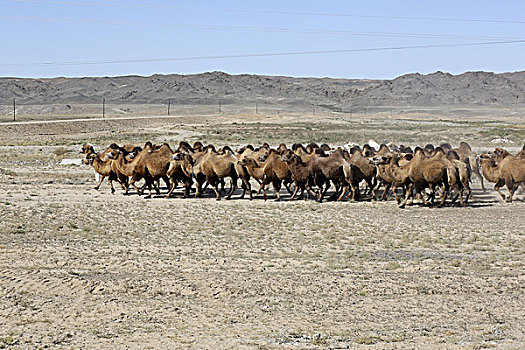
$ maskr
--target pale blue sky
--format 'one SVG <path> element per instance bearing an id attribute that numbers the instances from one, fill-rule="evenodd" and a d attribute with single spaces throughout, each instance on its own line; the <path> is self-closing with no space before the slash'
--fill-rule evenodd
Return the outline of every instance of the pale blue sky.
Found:
<path id="1" fill-rule="evenodd" d="M 301 51 L 319 51 L 408 46 L 474 43 L 525 39 L 525 2 L 521 1 L 297 1 L 164 1 L 158 0 L 10 1 L 0 0 L 0 76 L 34 77 L 143 75 L 176 73 L 184 74 L 218 70 L 233 74 L 246 73 L 276 75 L 357 78 L 392 78 L 410 72 L 430 73 L 439 70 L 455 74 L 475 70 L 482 70 L 499 72 L 525 70 L 525 43 L 477 46 L 355 52 L 306 55 L 126 63 L 113 64 L 49 65 L 32 64 L 47 62 L 89 62 L 172 58 L 182 57 L 236 55 Z M 503 22 L 409 19 L 404 17 L 428 17 L 446 19 L 492 20 Z"/>

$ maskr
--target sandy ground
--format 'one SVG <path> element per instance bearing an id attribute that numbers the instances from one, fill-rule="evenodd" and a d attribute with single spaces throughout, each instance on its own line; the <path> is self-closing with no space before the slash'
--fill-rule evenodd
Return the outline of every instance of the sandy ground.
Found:
<path id="1" fill-rule="evenodd" d="M 151 137 L 155 140 L 200 139 L 216 142 L 236 130 L 240 144 L 259 140 L 252 130 L 273 131 L 260 116 L 247 119 L 241 116 L 212 125 L 208 117 L 181 120 L 128 121 L 101 127 L 96 121 L 60 124 L 0 126 L 0 188 L 4 194 L 0 202 L 0 348 L 19 349 L 49 348 L 214 349 L 338 349 L 355 348 L 378 349 L 473 349 L 488 348 L 521 349 L 525 343 L 525 197 L 521 193 L 512 204 L 502 203 L 491 190 L 484 194 L 475 180 L 473 201 L 469 207 L 426 208 L 416 205 L 401 211 L 393 201 L 348 203 L 283 202 L 238 200 L 216 202 L 212 199 L 187 200 L 155 198 L 149 201 L 134 195 L 110 194 L 106 182 L 95 192 L 93 171 L 87 166 L 59 166 L 60 159 L 78 157 L 74 152 L 83 141 L 94 142 L 100 150 L 110 138 L 141 140 Z M 288 124 L 284 120 L 280 135 L 286 142 L 302 137 L 296 128 L 338 141 L 328 120 L 324 126 Z M 485 126 L 475 123 L 468 129 L 446 124 L 447 137 L 472 137 L 472 145 L 480 149 L 489 147 Z M 406 140 L 428 138 L 426 121 L 421 121 Z M 366 120 L 360 130 L 363 138 L 383 136 Z M 383 133 L 390 133 L 407 127 L 402 123 Z"/>

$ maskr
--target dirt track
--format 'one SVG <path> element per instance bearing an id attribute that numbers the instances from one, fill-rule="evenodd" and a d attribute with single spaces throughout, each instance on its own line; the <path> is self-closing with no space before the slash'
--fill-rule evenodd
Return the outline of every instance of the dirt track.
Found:
<path id="1" fill-rule="evenodd" d="M 415 206 L 402 211 L 392 202 L 326 203 L 290 202 L 187 200 L 155 198 L 149 201 L 133 196 L 110 195 L 106 183 L 98 192 L 93 189 L 93 172 L 87 167 L 59 167 L 58 146 L 2 147 L 0 187 L 5 196 L 0 202 L 0 348 L 233 348 L 237 349 L 398 348 L 521 348 L 525 341 L 524 210 L 523 194 L 512 204 L 502 204 L 491 190 L 483 195 L 476 181 L 473 204 L 468 208 L 431 209 Z M 74 151 L 77 136 L 55 136 L 54 142 Z M 22 144 L 20 136 L 2 133 L 3 143 Z M 38 144 L 37 132 L 23 142 Z M 202 128 L 187 130 L 205 133 Z"/>

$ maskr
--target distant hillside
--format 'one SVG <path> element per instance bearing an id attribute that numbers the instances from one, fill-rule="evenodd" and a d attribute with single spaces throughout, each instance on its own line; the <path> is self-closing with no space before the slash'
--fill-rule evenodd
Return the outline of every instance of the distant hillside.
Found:
<path id="1" fill-rule="evenodd" d="M 449 105 L 498 104 L 505 105 L 525 102 L 525 72 L 519 72 L 498 74 L 487 72 L 468 72 L 460 75 L 438 72 L 426 75 L 417 74 L 407 74 L 392 80 L 372 80 L 317 78 L 296 78 L 280 76 L 232 75 L 220 72 L 211 72 L 194 75 L 155 75 L 148 77 L 134 76 L 38 79 L 0 78 L 0 99 L 5 102 L 15 98 L 22 103 L 32 104 L 81 103 L 99 103 L 103 97 L 109 102 L 128 103 L 165 103 L 169 98 L 174 103 L 188 104 L 239 103 L 256 102 L 301 105 L 324 105 L 336 108 L 347 108 L 352 106 L 405 105 Z"/>

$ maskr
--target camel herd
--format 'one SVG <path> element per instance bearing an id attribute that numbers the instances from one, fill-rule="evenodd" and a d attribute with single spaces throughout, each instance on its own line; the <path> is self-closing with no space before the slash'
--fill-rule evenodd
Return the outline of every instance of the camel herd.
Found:
<path id="1" fill-rule="evenodd" d="M 230 178 L 230 185 L 225 197 L 230 200 L 241 180 L 242 198 L 247 194 L 251 200 L 254 194 L 250 180 L 255 180 L 259 185 L 258 193 L 262 193 L 264 200 L 268 199 L 267 188 L 271 183 L 277 201 L 281 199 L 281 188 L 283 184 L 293 201 L 299 194 L 304 199 L 313 198 L 319 202 L 323 201 L 329 189 L 334 189 L 329 199 L 339 201 L 347 199 L 354 201 L 374 199 L 386 200 L 392 195 L 401 208 L 419 198 L 426 205 L 431 205 L 438 199 L 438 206 L 444 206 L 448 197 L 454 203 L 458 198 L 461 205 L 466 206 L 471 195 L 471 176 L 477 176 L 485 192 L 483 179 L 495 183 L 495 188 L 504 200 L 511 202 L 516 189 L 525 183 L 525 147 L 516 155 L 498 147 L 492 152 L 476 155 L 468 144 L 462 141 L 457 149 L 445 143 L 435 148 L 432 144 L 412 149 L 408 147 L 382 144 L 376 149 L 367 144 L 362 147 L 354 144 L 333 148 L 325 144 L 319 145 L 312 143 L 307 145 L 295 144 L 289 149 L 284 143 L 273 149 L 267 143 L 259 147 L 248 145 L 234 152 L 229 146 L 218 148 L 197 142 L 192 146 L 186 142 L 181 142 L 175 151 L 167 144 L 155 145 L 147 141 L 143 147 L 112 144 L 103 152 L 96 153 L 92 145 L 84 144 L 80 152 L 85 155 L 84 163 L 91 165 L 100 177 L 95 189 L 99 188 L 104 179 L 108 177 L 111 193 L 115 192 L 112 182 L 117 181 L 127 195 L 131 186 L 139 196 L 148 191 L 146 198 L 150 198 L 153 190 L 160 196 L 160 180 L 165 183 L 168 190 L 165 198 L 170 198 L 179 184 L 183 186 L 182 198 L 187 198 L 193 190 L 195 198 L 200 197 L 209 185 L 218 201 L 225 190 L 225 179 Z M 499 189 L 505 185 L 510 194 L 506 197 Z"/>

